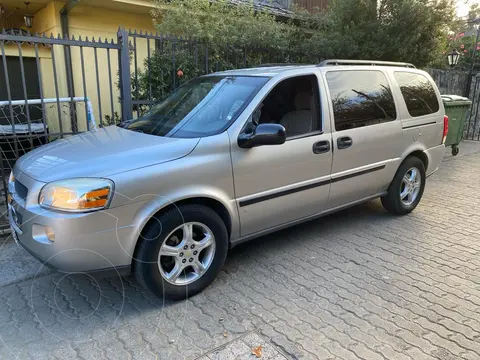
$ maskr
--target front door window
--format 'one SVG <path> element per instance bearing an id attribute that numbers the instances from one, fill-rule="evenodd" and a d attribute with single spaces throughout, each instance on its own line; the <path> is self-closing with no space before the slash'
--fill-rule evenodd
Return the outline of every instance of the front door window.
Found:
<path id="1" fill-rule="evenodd" d="M 285 80 L 279 83 L 269 94 L 255 112 L 253 118 L 258 123 L 277 123 L 282 125 L 286 128 L 287 139 L 306 135 L 317 132 L 321 129 L 320 125 L 319 106 L 318 81 L 315 75 L 297 77 Z"/>

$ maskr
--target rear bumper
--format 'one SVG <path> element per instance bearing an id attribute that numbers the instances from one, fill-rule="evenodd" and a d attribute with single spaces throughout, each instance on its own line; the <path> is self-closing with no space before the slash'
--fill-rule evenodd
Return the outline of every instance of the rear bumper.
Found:
<path id="1" fill-rule="evenodd" d="M 445 145 L 442 144 L 442 145 L 437 146 L 428 149 L 424 151 L 428 158 L 428 167 L 426 170 L 426 176 L 428 177 L 434 174 L 438 169 L 444 157 L 445 151 Z"/>

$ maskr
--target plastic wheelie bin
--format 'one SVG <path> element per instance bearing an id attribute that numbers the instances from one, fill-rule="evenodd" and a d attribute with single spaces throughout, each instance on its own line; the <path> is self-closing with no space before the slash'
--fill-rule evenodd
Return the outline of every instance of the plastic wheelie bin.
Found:
<path id="1" fill-rule="evenodd" d="M 462 138 L 467 115 L 469 109 L 472 103 L 468 98 L 455 95 L 441 95 L 444 105 L 446 114 L 449 119 L 449 125 L 448 134 L 446 139 L 445 146 L 451 146 L 452 155 L 455 156 L 460 152 L 458 146 Z"/>

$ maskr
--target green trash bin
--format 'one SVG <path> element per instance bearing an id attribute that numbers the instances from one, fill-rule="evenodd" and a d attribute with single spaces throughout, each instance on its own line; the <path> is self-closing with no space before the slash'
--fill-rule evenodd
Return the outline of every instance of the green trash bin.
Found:
<path id="1" fill-rule="evenodd" d="M 445 144 L 447 146 L 451 146 L 452 150 L 452 155 L 455 156 L 460 152 L 458 146 L 462 138 L 467 115 L 467 113 L 472 103 L 468 98 L 455 95 L 441 95 L 444 105 L 446 114 L 449 119 L 449 129 Z"/>

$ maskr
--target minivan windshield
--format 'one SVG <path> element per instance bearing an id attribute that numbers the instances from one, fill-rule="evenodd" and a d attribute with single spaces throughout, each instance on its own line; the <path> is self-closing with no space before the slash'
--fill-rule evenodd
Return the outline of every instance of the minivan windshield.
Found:
<path id="1" fill-rule="evenodd" d="M 130 130 L 158 136 L 181 138 L 203 137 L 218 134 L 227 128 L 245 108 L 251 100 L 269 79 L 265 77 L 231 76 L 208 76 L 194 79 L 176 90 L 164 100 L 150 109 L 147 113 L 136 119 L 119 124 L 119 126 Z"/>

